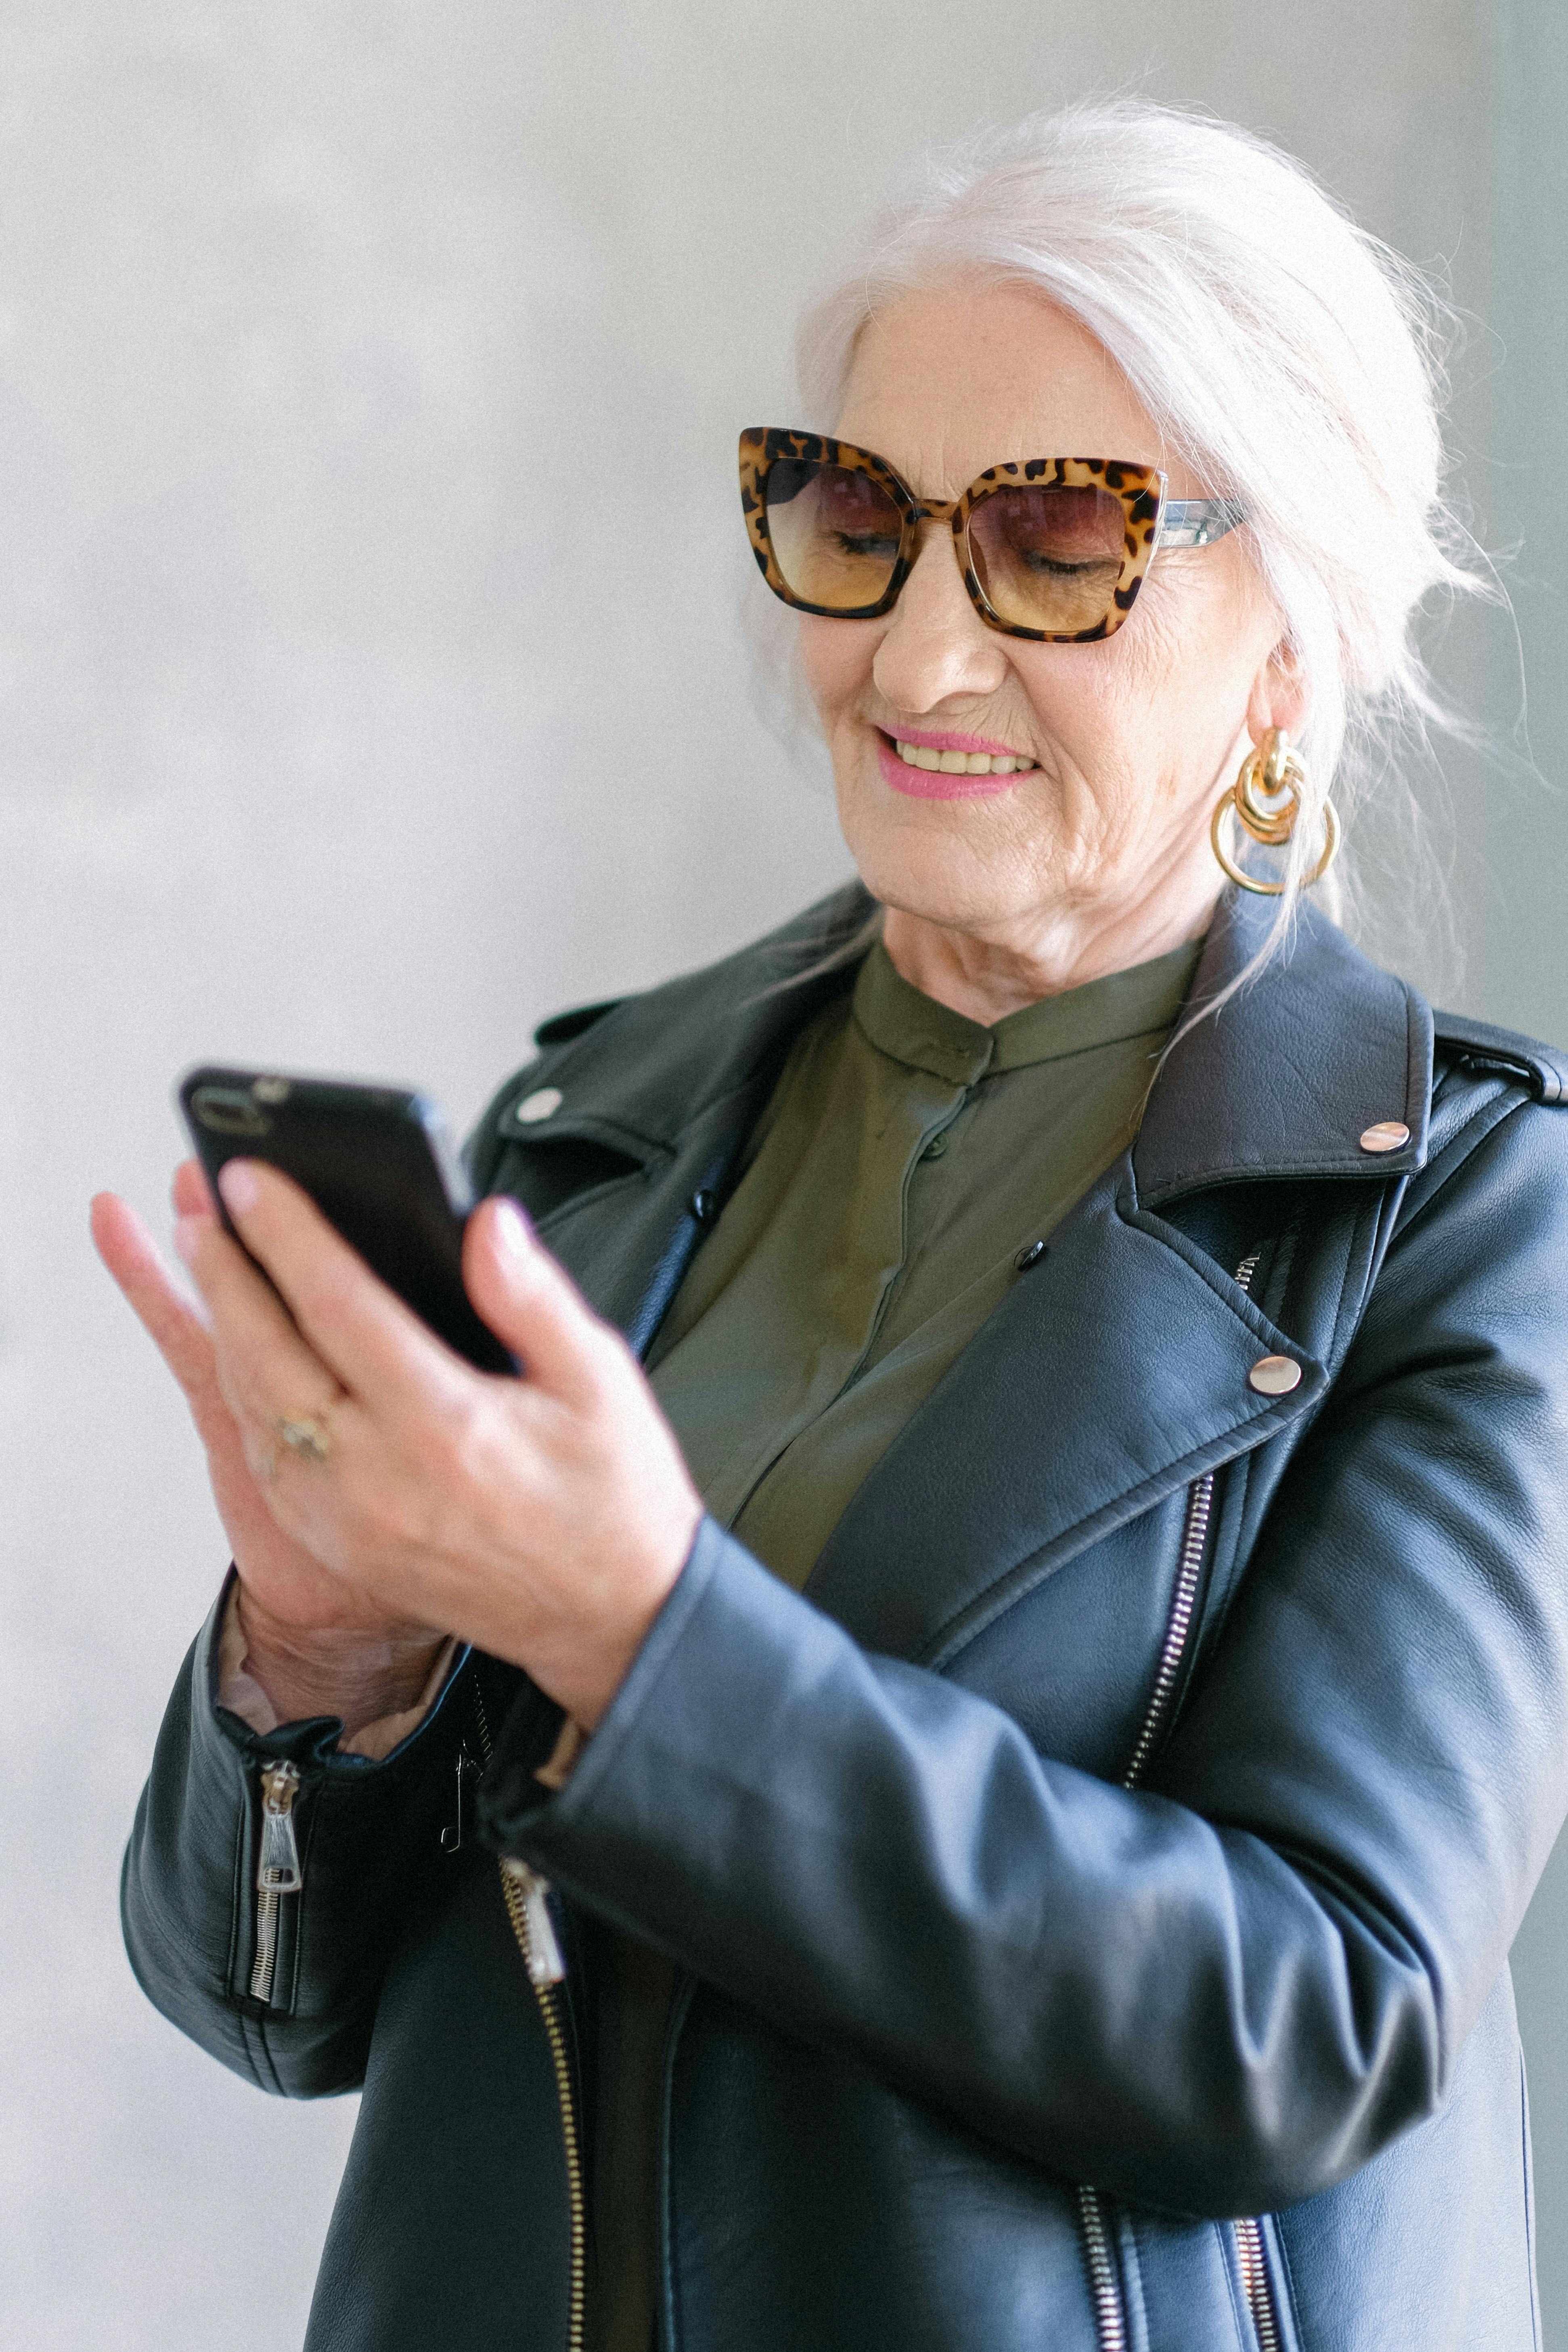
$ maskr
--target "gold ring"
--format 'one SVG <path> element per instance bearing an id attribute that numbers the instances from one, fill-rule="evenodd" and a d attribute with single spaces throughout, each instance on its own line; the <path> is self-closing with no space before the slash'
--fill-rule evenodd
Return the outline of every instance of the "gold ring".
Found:
<path id="1" fill-rule="evenodd" d="M 321 1464 L 328 1460 L 331 1449 L 330 1434 L 324 1421 L 304 1412 L 288 1412 L 279 1417 L 274 1426 L 280 1444 L 299 1459 Z"/>

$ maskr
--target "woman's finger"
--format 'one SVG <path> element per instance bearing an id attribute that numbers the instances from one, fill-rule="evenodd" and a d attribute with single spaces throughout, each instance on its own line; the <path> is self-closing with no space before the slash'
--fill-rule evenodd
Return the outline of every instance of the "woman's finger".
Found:
<path id="1" fill-rule="evenodd" d="M 179 1164 L 175 1171 L 172 1186 L 173 1203 L 177 1215 L 216 1214 L 216 1206 L 204 1170 L 198 1160 L 191 1159 Z"/>
<path id="2" fill-rule="evenodd" d="M 96 1196 L 91 1204 L 91 1232 L 101 1258 L 161 1353 L 185 1397 L 194 1423 L 213 1464 L 215 1480 L 223 1483 L 227 1454 L 237 1446 L 237 1433 L 220 1384 L 214 1338 L 201 1297 L 192 1296 L 163 1258 L 142 1220 L 125 1202 L 107 1193 Z"/>
<path id="3" fill-rule="evenodd" d="M 124 1200 L 107 1192 L 95 1195 L 90 1206 L 90 1230 L 98 1254 L 188 1397 L 194 1400 L 215 1385 L 214 1341 L 204 1316 L 163 1259 L 142 1220 Z"/>
<path id="4" fill-rule="evenodd" d="M 292 1609 L 309 1628 L 342 1622 L 344 1604 L 335 1592 L 324 1592 L 320 1565 L 285 1534 L 255 1480 L 258 1467 L 269 1476 L 278 1466 L 276 1437 L 247 1440 L 221 1390 L 213 1333 L 164 1262 L 139 1216 L 112 1194 L 100 1194 L 91 1204 L 91 1229 L 100 1255 L 179 1381 L 206 1453 L 215 1497 L 243 1579 L 259 1577 L 286 1617 Z M 198 1221 L 221 1240 L 215 1220 L 208 1214 Z"/>
<path id="5" fill-rule="evenodd" d="M 269 1282 L 210 1216 L 183 1217 L 176 1227 L 176 1244 L 210 1310 L 216 1330 L 217 1374 L 227 1406 L 264 1452 L 275 1444 L 279 1423 L 288 1418 L 322 1418 L 342 1395 L 343 1386 L 307 1343 Z"/>
<path id="6" fill-rule="evenodd" d="M 343 1388 L 371 1405 L 405 1398 L 412 1383 L 437 1389 L 467 1376 L 467 1370 L 414 1311 L 380 1281 L 298 1186 L 276 1170 L 256 1161 L 232 1160 L 218 1179 L 224 1201 L 247 1248 L 266 1269 L 304 1339 Z"/>
<path id="7" fill-rule="evenodd" d="M 469 1218 L 464 1244 L 464 1276 L 471 1302 L 489 1328 L 519 1357 L 530 1382 L 567 1403 L 591 1409 L 632 1361 L 616 1335 L 592 1312 L 563 1267 L 538 1241 L 526 1216 L 510 1199 L 496 1198 L 483 1202 Z"/>

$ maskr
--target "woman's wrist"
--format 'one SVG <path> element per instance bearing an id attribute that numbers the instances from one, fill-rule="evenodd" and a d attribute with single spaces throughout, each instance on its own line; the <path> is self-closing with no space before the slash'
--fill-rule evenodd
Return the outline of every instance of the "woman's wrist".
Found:
<path id="1" fill-rule="evenodd" d="M 500 1642 L 479 1642 L 495 1655 L 511 1657 L 580 1727 L 584 1735 L 591 1735 L 616 1696 L 647 1635 L 682 1573 L 702 1520 L 702 1501 L 684 1479 L 661 1500 L 649 1506 L 647 1517 L 656 1523 L 640 1531 L 639 1559 L 626 1562 L 617 1584 L 614 1612 L 586 1624 L 581 1618 L 552 1630 L 535 1629 L 525 1648 L 508 1640 L 504 1628 Z"/>
<path id="2" fill-rule="evenodd" d="M 265 1692 L 282 1723 L 329 1715 L 342 1718 L 346 1735 L 382 1717 L 400 1713 L 417 1704 L 446 1636 L 417 1626 L 374 1628 L 300 1628 L 272 1616 L 240 1582 L 237 1597 L 237 1614 L 246 1650 L 246 1670 Z"/>

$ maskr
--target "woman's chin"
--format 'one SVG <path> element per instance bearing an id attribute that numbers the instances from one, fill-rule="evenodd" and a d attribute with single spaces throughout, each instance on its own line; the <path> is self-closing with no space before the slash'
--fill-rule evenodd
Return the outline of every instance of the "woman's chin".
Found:
<path id="1" fill-rule="evenodd" d="M 949 835 L 944 839 L 869 827 L 845 834 L 865 887 L 884 906 L 944 928 L 986 931 L 995 924 L 1014 920 L 1033 905 L 1027 895 L 1021 906 L 1016 865 L 999 858 L 995 874 L 987 870 L 988 860 L 962 854 L 965 845 Z"/>
<path id="2" fill-rule="evenodd" d="M 1025 852 L 1016 823 L 999 824 L 997 797 L 935 800 L 912 796 L 896 798 L 879 781 L 856 778 L 837 787 L 840 828 L 866 887 L 883 904 L 942 926 L 984 929 L 1016 917 L 1034 903 L 1035 892 L 1020 886 L 1025 869 L 1033 869 L 1037 860 Z"/>

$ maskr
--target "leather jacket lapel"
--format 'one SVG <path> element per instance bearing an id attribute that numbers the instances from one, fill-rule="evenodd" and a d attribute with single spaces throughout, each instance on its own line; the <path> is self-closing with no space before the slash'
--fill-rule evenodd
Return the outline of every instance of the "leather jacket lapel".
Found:
<path id="1" fill-rule="evenodd" d="M 835 1529 L 806 1587 L 806 1595 L 868 1647 L 937 1666 L 1033 1583 L 1100 1537 L 1220 1463 L 1259 1444 L 1314 1405 L 1326 1384 L 1324 1369 L 1270 1323 L 1226 1272 L 1147 1220 L 1129 1221 L 1125 1160 L 1106 1173 L 1056 1230 L 1046 1259 L 1020 1280 L 868 1478 Z M 1301 1384 L 1287 1398 L 1261 1396 L 1247 1384 L 1250 1367 L 1270 1354 L 1287 1354 L 1302 1367 Z"/>
<path id="2" fill-rule="evenodd" d="M 1321 1221 L 1316 1326 L 1321 1358 L 1274 1326 L 1231 1276 L 1154 1211 L 1211 1186 L 1309 1179 L 1374 1181 L 1379 1195 L 1424 1163 L 1430 1094 L 1432 1017 L 1419 995 L 1370 964 L 1331 922 L 1306 906 L 1291 948 L 1175 1045 L 1156 1080 L 1132 1153 L 1103 1176 L 1053 1234 L 1047 1259 L 1016 1287 L 867 1479 L 824 1549 L 806 1592 L 868 1646 L 938 1666 L 1031 1586 L 1096 1539 L 1212 1468 L 1261 1444 L 1316 1407 L 1348 1336 L 1335 1310 L 1351 1287 L 1361 1304 L 1381 1221 L 1354 1213 Z M 1218 909 L 1193 988 L 1194 1007 L 1231 986 L 1262 946 L 1270 910 L 1231 893 Z M 1268 1399 L 1247 1387 L 1250 1367 L 1267 1354 L 1289 1355 L 1304 1375 L 1290 1396 Z M 1402 1150 L 1373 1155 L 1359 1140 L 1373 1121 L 1396 1119 L 1410 1129 Z"/>

